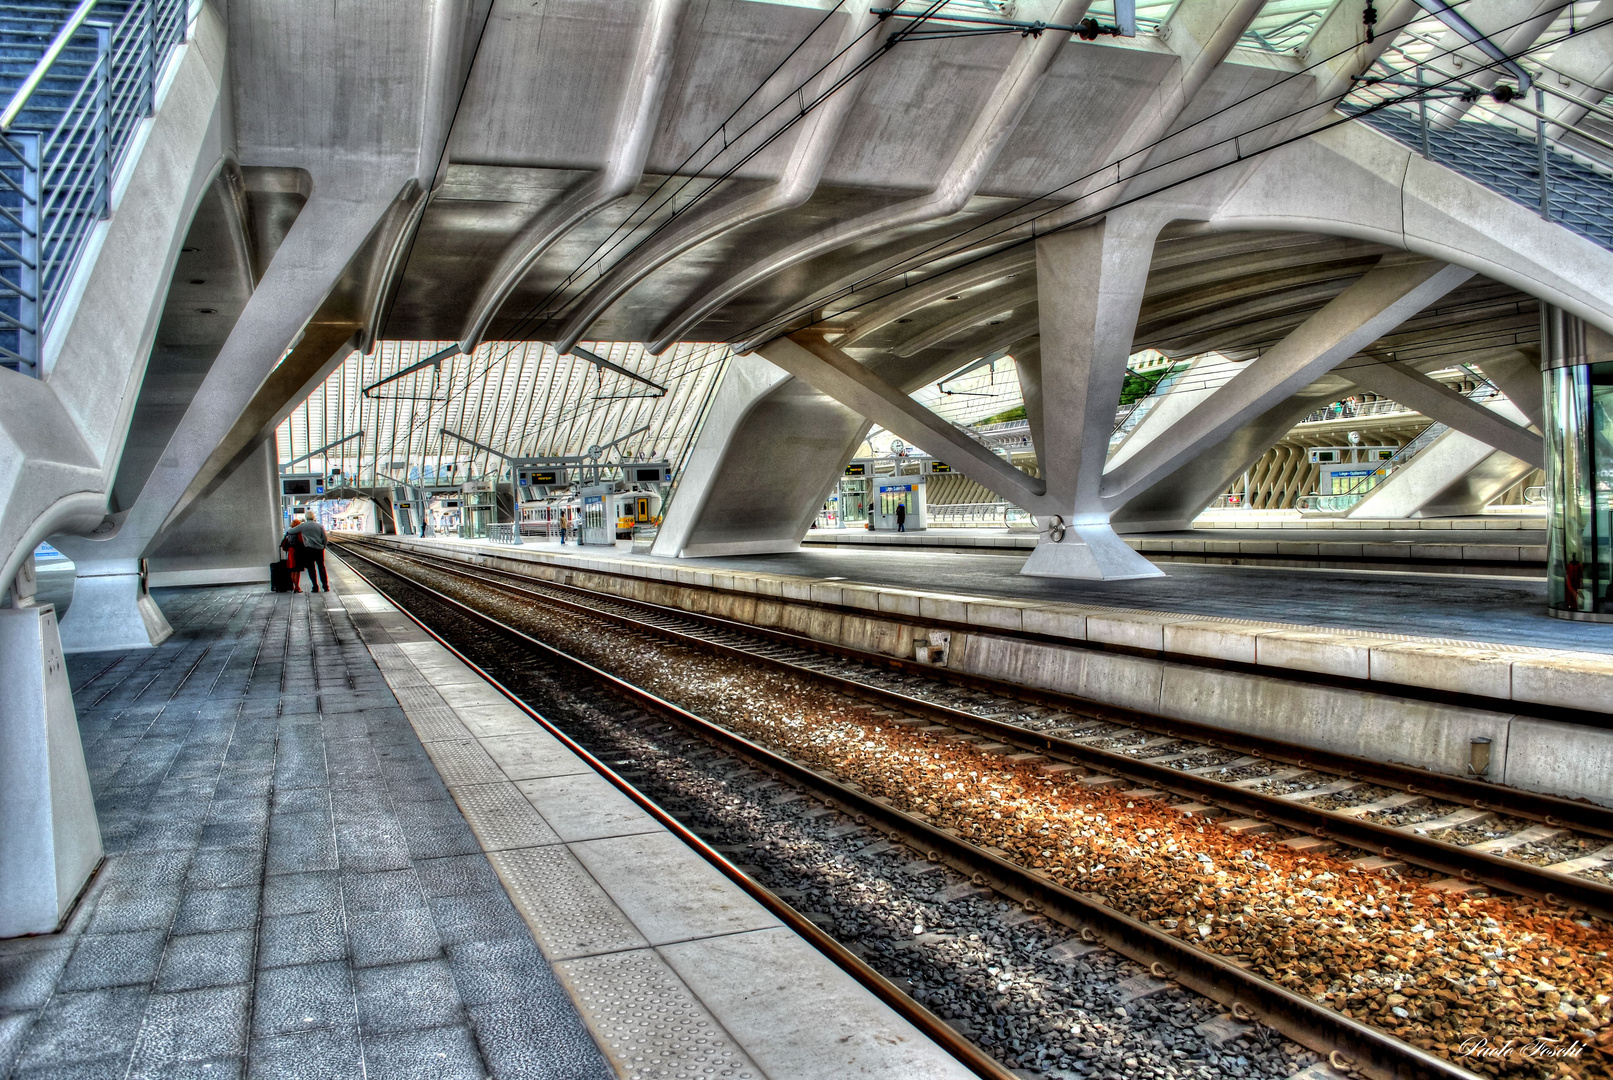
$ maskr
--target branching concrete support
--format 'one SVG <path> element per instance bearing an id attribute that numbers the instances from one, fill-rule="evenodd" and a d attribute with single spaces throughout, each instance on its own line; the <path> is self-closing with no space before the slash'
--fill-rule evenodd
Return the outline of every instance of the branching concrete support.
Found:
<path id="1" fill-rule="evenodd" d="M 1334 378 L 1324 378 L 1299 394 L 1272 407 L 1151 486 L 1128 496 L 1123 505 L 1114 509 L 1111 522 L 1118 533 L 1191 529 L 1193 520 L 1241 475 L 1254 466 L 1269 449 L 1310 413 L 1350 393 L 1350 385 Z M 1291 461 L 1284 461 L 1277 470 L 1286 485 L 1301 473 L 1308 474 L 1309 464 L 1304 452 L 1297 452 Z"/>
<path id="2" fill-rule="evenodd" d="M 1543 408 L 1543 382 L 1537 356 L 1521 352 L 1513 357 L 1481 361 L 1480 366 L 1484 374 L 1497 385 L 1528 422 L 1538 428 L 1544 430 Z"/>
<path id="3" fill-rule="evenodd" d="M 1365 363 L 1347 368 L 1344 373 L 1373 392 L 1401 403 L 1432 419 L 1538 468 L 1544 468 L 1544 446 L 1541 436 L 1419 372 L 1394 363 Z"/>
<path id="4" fill-rule="evenodd" d="M 1115 505 L 1150 487 L 1259 416 L 1299 393 L 1302 389 L 1472 276 L 1470 271 L 1429 260 L 1387 256 L 1381 264 L 1343 292 L 1264 355 L 1255 360 L 1171 430 L 1103 478 L 1103 500 Z"/>
<path id="5" fill-rule="evenodd" d="M 1162 220 L 1122 210 L 1087 229 L 1054 234 L 1037 241 L 1040 324 L 1039 395 L 1026 394 L 1027 416 L 1040 414 L 1042 430 L 1037 450 L 1047 486 L 1045 498 L 1030 507 L 1044 536 L 1021 572 L 1037 576 L 1114 579 L 1161 576 L 1161 572 L 1122 542 L 1112 530 L 1101 496 L 1102 476 L 1154 245 Z"/>
<path id="6" fill-rule="evenodd" d="M 1038 505 L 1045 485 L 1005 461 L 842 351 L 811 332 L 802 332 L 770 342 L 757 351 L 771 362 L 849 408 L 949 464 L 1018 505 L 1032 510 Z"/>
<path id="7" fill-rule="evenodd" d="M 705 291 L 671 317 L 657 332 L 647 349 L 658 355 L 714 311 L 777 273 L 864 239 L 946 217 L 963 210 L 988 175 L 1068 39 L 1055 34 L 1024 38 L 934 189 L 927 194 L 838 223 L 759 259 L 712 289 Z M 1054 23 L 1073 24 L 1082 18 L 1091 0 L 1059 0 L 1051 18 Z"/>
<path id="8" fill-rule="evenodd" d="M 491 321 L 540 257 L 572 227 L 632 191 L 643 177 L 643 171 L 672 74 L 678 31 L 688 0 L 653 0 L 647 6 L 610 136 L 608 155 L 601 171 L 538 214 L 509 246 L 474 302 L 461 335 L 461 350 L 470 355 L 481 342 Z"/>

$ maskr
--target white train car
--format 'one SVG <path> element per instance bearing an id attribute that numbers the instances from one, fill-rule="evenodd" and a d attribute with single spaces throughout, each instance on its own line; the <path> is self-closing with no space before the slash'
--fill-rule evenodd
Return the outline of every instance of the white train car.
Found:
<path id="1" fill-rule="evenodd" d="M 614 539 L 631 539 L 635 528 L 642 526 L 658 526 L 661 519 L 662 497 L 657 491 L 630 489 L 603 493 L 590 492 L 590 497 L 600 499 L 601 513 L 599 522 L 586 520 L 584 509 L 584 496 L 575 492 L 560 494 L 523 502 L 521 508 L 521 532 L 524 537 L 570 542 L 578 541 L 579 531 L 586 526 L 590 531 L 609 530 Z"/>

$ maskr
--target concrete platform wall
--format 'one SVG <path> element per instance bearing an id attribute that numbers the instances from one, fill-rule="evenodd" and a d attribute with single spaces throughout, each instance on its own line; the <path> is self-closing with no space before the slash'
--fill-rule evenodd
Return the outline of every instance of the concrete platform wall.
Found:
<path id="1" fill-rule="evenodd" d="M 1501 651 L 1434 641 L 1147 612 L 952 596 L 745 572 L 699 571 L 608 556 L 577 556 L 429 541 L 388 542 L 479 565 L 811 637 L 825 642 L 911 659 L 914 640 L 941 626 L 953 631 L 948 667 L 1006 682 L 1080 696 L 1101 703 L 1450 774 L 1464 773 L 1472 737 L 1493 739 L 1493 779 L 1510 786 L 1613 805 L 1613 729 L 1516 714 L 1507 707 L 1509 699 L 1564 709 L 1603 710 L 1613 684 L 1613 660 L 1534 649 Z M 1448 704 L 1395 693 L 1395 686 L 1415 686 L 1494 702 L 1494 707 Z M 1340 684 L 1337 680 L 1381 683 L 1382 690 Z"/>

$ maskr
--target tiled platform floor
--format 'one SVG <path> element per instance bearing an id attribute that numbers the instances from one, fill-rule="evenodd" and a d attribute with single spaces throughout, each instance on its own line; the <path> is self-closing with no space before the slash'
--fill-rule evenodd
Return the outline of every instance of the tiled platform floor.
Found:
<path id="1" fill-rule="evenodd" d="M 0 1078 L 431 1078 L 605 1078 L 613 1075 L 537 947 L 335 595 L 272 596 L 261 586 L 168 591 L 159 598 L 176 632 L 159 650 L 72 657 L 69 665 L 108 858 L 62 934 L 0 943 Z"/>

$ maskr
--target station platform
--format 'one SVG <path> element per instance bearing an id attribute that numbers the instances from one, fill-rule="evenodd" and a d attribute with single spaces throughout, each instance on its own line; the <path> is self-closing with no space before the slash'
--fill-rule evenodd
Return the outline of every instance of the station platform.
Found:
<path id="1" fill-rule="evenodd" d="M 1503 578 L 1291 570 L 1197 564 L 1173 564 L 1161 578 L 1103 582 L 1021 577 L 1024 555 L 803 548 L 795 552 L 676 560 L 632 553 L 625 541 L 615 549 L 387 537 L 385 542 L 747 622 L 780 627 L 838 643 L 913 659 L 917 641 L 948 634 L 947 667 L 1113 705 L 1464 776 L 1474 738 L 1494 746 L 1492 779 L 1547 793 L 1613 804 L 1613 625 L 1556 620 L 1545 615 L 1545 582 Z"/>
<path id="2" fill-rule="evenodd" d="M 1253 566 L 1289 569 L 1354 570 L 1544 578 L 1546 558 L 1544 521 L 1498 515 L 1492 518 L 1391 521 L 1348 521 L 1341 519 L 1272 519 L 1255 522 L 1221 518 L 1200 522 L 1191 530 L 1128 534 L 1121 537 L 1130 547 L 1157 562 Z M 812 529 L 803 540 L 803 549 L 836 548 L 859 550 L 896 549 L 992 554 L 1031 551 L 1038 535 L 1030 529 L 934 527 L 914 532 L 871 531 L 864 528 Z"/>
<path id="3" fill-rule="evenodd" d="M 763 1080 L 971 1075 L 786 927 L 333 558 L 333 593 L 276 595 L 257 585 L 157 591 L 175 634 L 157 650 L 74 655 L 68 663 L 107 856 L 60 933 L 0 942 L 0 1078 L 199 1077 L 565 1078 L 714 1076 Z"/>

